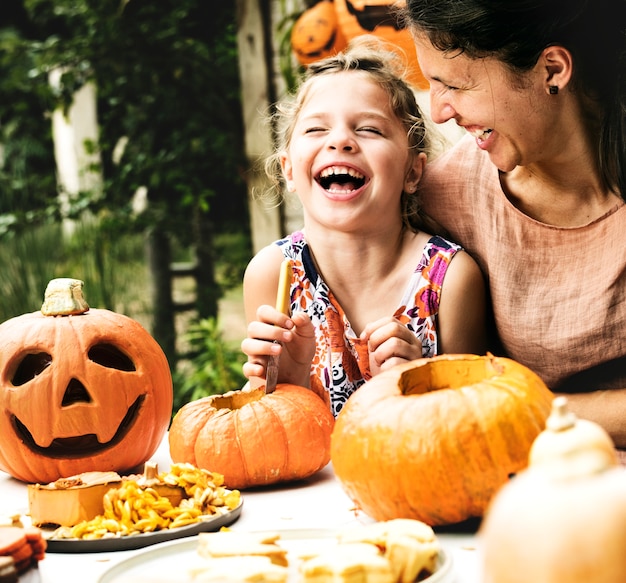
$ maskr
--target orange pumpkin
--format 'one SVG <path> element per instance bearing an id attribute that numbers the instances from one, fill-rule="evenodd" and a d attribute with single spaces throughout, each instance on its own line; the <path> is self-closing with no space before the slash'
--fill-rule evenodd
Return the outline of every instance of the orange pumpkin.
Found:
<path id="1" fill-rule="evenodd" d="M 380 521 L 398 518 L 410 518 L 420 520 L 432 526 L 456 523 L 482 515 L 495 492 L 514 474 L 527 466 L 531 444 L 543 428 L 549 413 L 553 395 L 537 375 L 515 361 L 492 356 L 444 355 L 400 365 L 373 378 L 352 395 L 337 418 L 331 441 L 331 458 L 336 475 L 346 492 L 365 513 Z"/>
<path id="2" fill-rule="evenodd" d="M 330 459 L 330 437 L 335 418 L 322 400 L 307 388 L 280 383 L 272 393 L 266 394 L 263 386 L 252 390 L 232 391 L 223 395 L 213 395 L 187 403 L 175 415 L 169 433 L 170 454 L 173 462 L 185 462 L 222 474 L 228 487 L 240 489 L 302 479 L 312 475 L 327 465 Z"/>
<path id="3" fill-rule="evenodd" d="M 347 44 L 346 38 L 338 25 L 338 20 L 332 0 L 322 0 L 302 13 L 293 26 L 291 34 L 291 47 L 296 57 L 301 64 L 306 65 L 336 53 L 344 49 Z"/>
<path id="4" fill-rule="evenodd" d="M 421 73 L 417 60 L 416 49 L 410 31 L 401 24 L 394 12 L 397 7 L 406 5 L 403 1 L 398 2 L 393 0 L 334 0 L 339 26 L 346 38 L 351 39 L 364 34 L 371 34 L 389 42 L 403 58 L 407 67 L 407 81 L 417 89 L 428 90 L 429 85 Z"/>
<path id="5" fill-rule="evenodd" d="M 82 296 L 82 281 L 65 278 L 50 281 L 42 311 L 21 315 L 0 324 L 0 468 L 21 481 L 47 483 L 59 478 L 93 470 L 126 472 L 141 466 L 157 449 L 170 423 L 173 398 L 172 381 L 168 361 L 158 344 L 139 323 L 123 315 L 102 309 L 90 309 Z"/>

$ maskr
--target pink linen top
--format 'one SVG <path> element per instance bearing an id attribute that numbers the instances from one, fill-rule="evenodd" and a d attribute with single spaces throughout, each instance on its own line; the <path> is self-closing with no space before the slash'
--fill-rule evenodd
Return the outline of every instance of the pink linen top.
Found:
<path id="1" fill-rule="evenodd" d="M 493 303 L 495 323 L 506 354 L 539 374 L 550 388 L 556 391 L 575 392 L 604 388 L 626 388 L 626 205 L 619 204 L 604 216 L 582 227 L 564 228 L 541 223 L 525 215 L 508 200 L 501 187 L 498 170 L 486 153 L 478 149 L 472 137 L 467 136 L 441 156 L 428 164 L 422 186 L 425 210 L 448 231 L 449 236 L 464 247 L 478 262 L 486 276 Z"/>

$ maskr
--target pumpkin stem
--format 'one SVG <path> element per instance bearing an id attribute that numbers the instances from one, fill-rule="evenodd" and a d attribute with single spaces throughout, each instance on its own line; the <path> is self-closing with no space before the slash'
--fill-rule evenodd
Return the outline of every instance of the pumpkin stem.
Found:
<path id="1" fill-rule="evenodd" d="M 551 412 L 546 422 L 546 427 L 548 430 L 557 432 L 569 429 L 575 426 L 578 417 L 572 412 L 568 410 L 568 401 L 566 396 L 558 396 L 553 400 L 552 405 Z"/>
<path id="2" fill-rule="evenodd" d="M 69 278 L 57 278 L 51 280 L 47 285 L 44 296 L 44 300 L 41 311 L 44 316 L 63 316 L 86 313 L 89 309 L 89 306 L 83 296 L 82 290 L 84 282 L 80 280 Z"/>
<path id="3" fill-rule="evenodd" d="M 154 485 L 160 483 L 158 475 L 158 464 L 153 461 L 147 461 L 144 465 L 144 469 L 143 473 L 137 480 L 138 484 L 144 487 L 149 487 Z"/>

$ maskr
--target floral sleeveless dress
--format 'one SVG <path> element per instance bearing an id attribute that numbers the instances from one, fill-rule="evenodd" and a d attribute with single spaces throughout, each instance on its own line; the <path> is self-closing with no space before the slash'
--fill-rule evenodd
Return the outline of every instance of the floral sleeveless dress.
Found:
<path id="1" fill-rule="evenodd" d="M 354 332 L 341 307 L 317 271 L 304 235 L 300 230 L 275 243 L 281 247 L 284 257 L 292 261 L 291 300 L 291 312 L 302 311 L 308 314 L 316 330 L 316 351 L 311 370 L 311 387 L 329 406 L 335 416 L 339 413 L 350 395 L 366 381 L 371 378 L 367 346 Z M 438 236 L 432 236 L 426 245 L 403 297 L 401 304 L 393 315 L 406 325 L 422 342 L 422 357 L 431 357 L 437 353 L 437 319 L 441 287 L 450 262 L 461 247 Z"/>

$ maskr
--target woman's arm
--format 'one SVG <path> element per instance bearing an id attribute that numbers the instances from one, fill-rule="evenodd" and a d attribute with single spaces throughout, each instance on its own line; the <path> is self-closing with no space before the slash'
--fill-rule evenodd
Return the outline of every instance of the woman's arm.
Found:
<path id="1" fill-rule="evenodd" d="M 571 394 L 567 393 L 554 393 L 565 395 L 568 400 L 568 408 L 580 418 L 592 421 L 600 425 L 609 433 L 617 448 L 626 450 L 626 388 L 621 389 L 602 390 Z M 626 452 L 623 456 L 622 464 L 626 462 Z"/>

